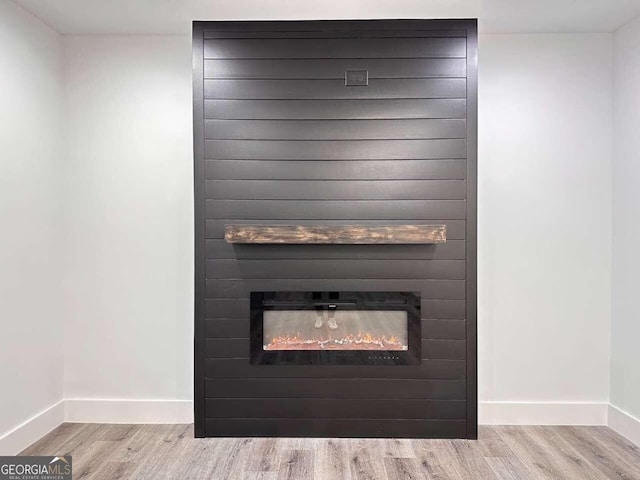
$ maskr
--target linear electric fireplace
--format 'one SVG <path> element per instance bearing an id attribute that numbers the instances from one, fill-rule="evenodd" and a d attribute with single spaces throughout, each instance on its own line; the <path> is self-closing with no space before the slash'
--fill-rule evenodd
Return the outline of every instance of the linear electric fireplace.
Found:
<path id="1" fill-rule="evenodd" d="M 340 364 L 407 365 L 420 363 L 420 297 L 418 293 L 395 292 L 251 292 L 251 364 L 308 364 L 325 365 Z"/>

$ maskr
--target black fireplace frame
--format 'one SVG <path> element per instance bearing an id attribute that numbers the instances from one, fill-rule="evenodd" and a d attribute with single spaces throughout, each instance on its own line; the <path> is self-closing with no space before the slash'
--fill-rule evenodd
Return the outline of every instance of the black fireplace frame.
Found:
<path id="1" fill-rule="evenodd" d="M 250 364 L 255 365 L 417 365 L 421 363 L 421 307 L 420 292 L 290 292 L 250 292 Z M 388 311 L 405 311 L 407 315 L 407 329 L 408 351 L 368 350 L 289 350 L 269 351 L 263 350 L 263 315 L 266 310 L 344 310 L 373 311 L 382 309 Z"/>

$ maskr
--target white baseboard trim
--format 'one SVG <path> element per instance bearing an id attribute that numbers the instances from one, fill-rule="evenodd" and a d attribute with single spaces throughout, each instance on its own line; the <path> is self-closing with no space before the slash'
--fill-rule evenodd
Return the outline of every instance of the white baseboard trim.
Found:
<path id="1" fill-rule="evenodd" d="M 608 410 L 608 426 L 615 431 L 640 447 L 640 419 L 610 404 Z"/>
<path id="2" fill-rule="evenodd" d="M 15 456 L 36 441 L 41 438 L 64 422 L 64 399 L 46 409 L 38 413 L 18 426 L 7 432 L 0 437 L 0 456 Z"/>
<path id="3" fill-rule="evenodd" d="M 607 416 L 608 404 L 595 402 L 585 403 L 579 402 L 567 403 L 545 402 L 480 402 L 478 414 L 479 424 L 490 425 L 607 425 Z"/>
<path id="4" fill-rule="evenodd" d="M 15 455 L 39 439 L 64 422 L 79 423 L 124 423 L 147 424 L 187 424 L 193 422 L 193 402 L 189 400 L 141 400 L 119 399 L 65 399 L 44 410 L 0 437 L 0 455 Z M 636 444 L 640 445 L 640 420 L 608 403 L 584 403 L 580 402 L 568 403 L 540 402 L 479 402 L 479 423 L 486 425 L 606 425 Z"/>
<path id="5" fill-rule="evenodd" d="M 65 421 L 73 423 L 113 423 L 154 424 L 184 424 L 193 423 L 193 402 L 189 400 L 140 400 L 118 399 L 65 399 Z"/>

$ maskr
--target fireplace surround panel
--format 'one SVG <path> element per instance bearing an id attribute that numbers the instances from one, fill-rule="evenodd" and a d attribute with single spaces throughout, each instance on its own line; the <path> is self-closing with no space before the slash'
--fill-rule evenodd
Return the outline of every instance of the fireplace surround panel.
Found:
<path id="1" fill-rule="evenodd" d="M 196 436 L 282 436 L 475 438 L 477 434 L 476 311 L 476 249 L 477 37 L 475 20 L 366 20 L 360 21 L 310 21 L 194 22 L 193 35 L 195 243 L 195 316 L 194 395 Z M 345 85 L 346 71 L 366 73 L 366 81 Z"/>

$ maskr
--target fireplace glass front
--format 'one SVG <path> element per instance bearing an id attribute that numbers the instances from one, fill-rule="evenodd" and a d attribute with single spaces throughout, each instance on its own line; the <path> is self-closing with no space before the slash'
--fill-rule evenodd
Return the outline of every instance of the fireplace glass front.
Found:
<path id="1" fill-rule="evenodd" d="M 251 364 L 415 364 L 420 362 L 420 298 L 418 294 L 405 292 L 251 292 Z"/>

